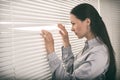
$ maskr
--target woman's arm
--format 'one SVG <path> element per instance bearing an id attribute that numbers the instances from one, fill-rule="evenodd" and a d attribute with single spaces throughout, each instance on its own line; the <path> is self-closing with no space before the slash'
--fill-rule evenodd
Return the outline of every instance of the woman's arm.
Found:
<path id="1" fill-rule="evenodd" d="M 104 56 L 107 55 L 105 54 L 109 52 L 105 51 L 107 49 L 103 49 L 98 47 L 97 51 L 89 54 L 87 57 L 87 59 L 80 64 L 78 68 L 74 70 L 74 72 L 72 72 L 73 70 L 73 66 L 71 66 L 71 69 L 67 67 L 67 70 L 63 67 L 62 63 L 57 56 L 54 51 L 54 41 L 52 37 L 51 33 L 50 33 L 47 31 L 43 31 L 43 34 L 42 35 L 45 41 L 46 48 L 48 53 L 49 64 L 52 72 L 55 79 L 56 80 L 69 80 L 84 79 L 92 79 L 96 77 L 104 71 L 104 67 L 105 67 L 108 61 L 108 56 Z M 68 55 L 72 53 L 68 48 L 68 52 L 67 50 L 65 51 L 69 54 Z M 73 60 L 71 56 L 70 58 L 72 60 Z M 73 62 L 70 64 L 73 65 Z M 67 71 L 68 70 L 70 69 L 70 71 Z M 69 58 L 68 60 L 70 61 Z M 66 59 L 65 62 L 67 61 Z M 96 46 L 95 48 L 97 48 Z"/>
<path id="2" fill-rule="evenodd" d="M 62 50 L 63 55 L 62 56 L 64 64 L 66 69 L 64 69 L 62 64 L 58 58 L 57 57 L 55 53 L 53 52 L 55 52 L 54 49 L 54 41 L 51 33 L 45 30 L 43 30 L 41 35 L 43 36 L 45 43 L 45 45 L 48 55 L 49 62 L 51 67 L 51 71 L 54 71 L 56 69 L 56 70 L 55 72 L 58 73 L 56 72 L 58 70 L 56 68 L 59 66 L 59 68 L 63 69 L 62 70 L 62 72 L 66 71 L 71 74 L 72 74 L 73 70 L 73 65 L 74 59 L 71 49 L 71 45 L 70 47 L 69 41 L 68 34 L 64 26 L 60 25 L 59 24 L 59 28 L 63 31 L 60 31 L 61 36 L 62 35 L 64 47 L 63 45 Z M 60 66 L 58 65 L 62 65 Z M 53 66 L 54 65 L 56 66 Z"/>
<path id="3" fill-rule="evenodd" d="M 74 74 L 70 71 L 73 70 L 73 67 L 67 68 L 69 71 L 66 70 L 65 67 L 63 67 L 62 61 L 59 59 L 55 53 L 51 53 L 53 54 L 49 54 L 48 56 L 50 68 L 52 72 L 53 76 L 52 77 L 53 80 L 77 80 L 74 78 L 76 77 L 72 75 Z M 71 68 L 72 68 L 72 69 L 71 70 Z"/>
<path id="4" fill-rule="evenodd" d="M 71 49 L 71 46 L 67 47 L 66 48 L 62 47 L 62 55 L 63 65 L 64 65 L 67 72 L 72 74 L 73 70 L 74 62 L 74 56 Z"/>
<path id="5" fill-rule="evenodd" d="M 68 33 L 66 29 L 64 28 L 66 27 L 61 24 L 58 24 L 58 26 L 60 29 L 60 31 L 59 31 L 62 37 L 64 46 L 62 48 L 62 57 L 63 63 L 67 72 L 72 73 L 73 71 L 73 70 L 74 56 L 71 49 L 71 45 L 70 45 Z"/>
<path id="6" fill-rule="evenodd" d="M 90 52 L 89 55 L 88 54 L 85 58 L 87 59 L 81 62 L 78 63 L 80 63 L 78 68 L 74 69 L 75 70 L 71 73 L 67 72 L 65 68 L 63 67 L 62 63 L 59 59 L 55 53 L 48 55 L 49 63 L 51 70 L 53 74 L 54 80 L 82 80 L 80 79 L 85 80 L 91 80 L 96 78 L 104 74 L 104 70 L 105 72 L 107 65 L 108 67 L 109 57 L 108 59 L 108 54 L 107 50 L 103 47 L 95 47 L 97 48 L 94 48 L 98 50 L 94 52 Z"/>

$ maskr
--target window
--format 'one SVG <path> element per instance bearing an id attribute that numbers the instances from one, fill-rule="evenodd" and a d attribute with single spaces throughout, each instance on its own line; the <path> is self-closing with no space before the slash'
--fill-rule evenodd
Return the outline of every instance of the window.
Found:
<path id="1" fill-rule="evenodd" d="M 80 40 L 75 37 L 73 32 L 70 31 L 71 27 L 69 19 L 69 13 L 71 9 L 75 6 L 80 3 L 85 2 L 92 4 L 97 8 L 99 8 L 98 3 L 98 1 L 94 0 L 84 0 L 86 1 L 80 0 L 73 0 L 75 1 L 69 0 L 42 0 L 0 0 L 0 79 L 12 79 L 10 80 L 27 79 L 29 80 L 34 79 L 43 80 L 47 80 L 51 79 L 51 72 L 48 64 L 46 52 L 43 39 L 40 35 L 40 30 L 43 29 L 48 29 L 53 34 L 55 41 L 55 49 L 56 53 L 61 59 L 61 49 L 62 43 L 60 35 L 57 28 L 57 23 L 61 23 L 65 25 L 69 33 L 70 40 L 72 47 L 73 52 L 75 55 L 79 53 L 82 49 L 83 48 L 85 39 L 80 39 Z"/>

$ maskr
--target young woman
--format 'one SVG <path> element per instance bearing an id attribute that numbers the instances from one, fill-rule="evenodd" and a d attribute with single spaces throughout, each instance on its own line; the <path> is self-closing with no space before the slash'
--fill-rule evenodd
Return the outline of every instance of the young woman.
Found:
<path id="1" fill-rule="evenodd" d="M 63 67 L 62 63 L 57 56 L 54 49 L 54 41 L 52 36 L 51 33 L 45 30 L 42 31 L 42 35 L 44 39 L 46 48 L 48 54 L 48 58 L 50 67 L 53 74 L 52 79 L 55 80 L 115 80 L 116 74 L 116 66 L 115 62 L 114 51 L 111 44 L 106 28 L 104 23 L 102 19 L 97 11 L 92 5 L 85 3 L 78 5 L 71 10 L 70 14 L 70 18 L 72 26 L 72 30 L 80 40 L 81 38 L 85 37 L 87 39 L 85 43 L 85 46 L 83 50 L 82 54 L 78 54 L 75 58 L 71 50 L 71 46 L 69 40 L 68 33 L 65 28 L 62 24 L 58 24 L 58 27 L 61 29 L 60 32 L 61 35 L 63 40 L 62 55 L 62 59 L 65 66 Z"/>

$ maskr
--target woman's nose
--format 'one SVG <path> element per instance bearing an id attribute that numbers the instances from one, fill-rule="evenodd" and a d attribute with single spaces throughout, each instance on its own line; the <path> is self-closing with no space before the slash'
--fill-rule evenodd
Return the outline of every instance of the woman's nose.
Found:
<path id="1" fill-rule="evenodd" d="M 74 28 L 72 26 L 71 31 L 74 31 Z"/>

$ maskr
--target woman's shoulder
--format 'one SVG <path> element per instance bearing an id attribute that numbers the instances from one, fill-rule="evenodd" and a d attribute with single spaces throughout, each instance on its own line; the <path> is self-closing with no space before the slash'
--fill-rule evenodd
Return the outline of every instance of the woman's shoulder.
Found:
<path id="1" fill-rule="evenodd" d="M 109 53 L 107 46 L 105 44 L 101 44 L 101 45 L 94 46 L 90 51 L 90 53 L 103 55 L 107 56 Z"/>

